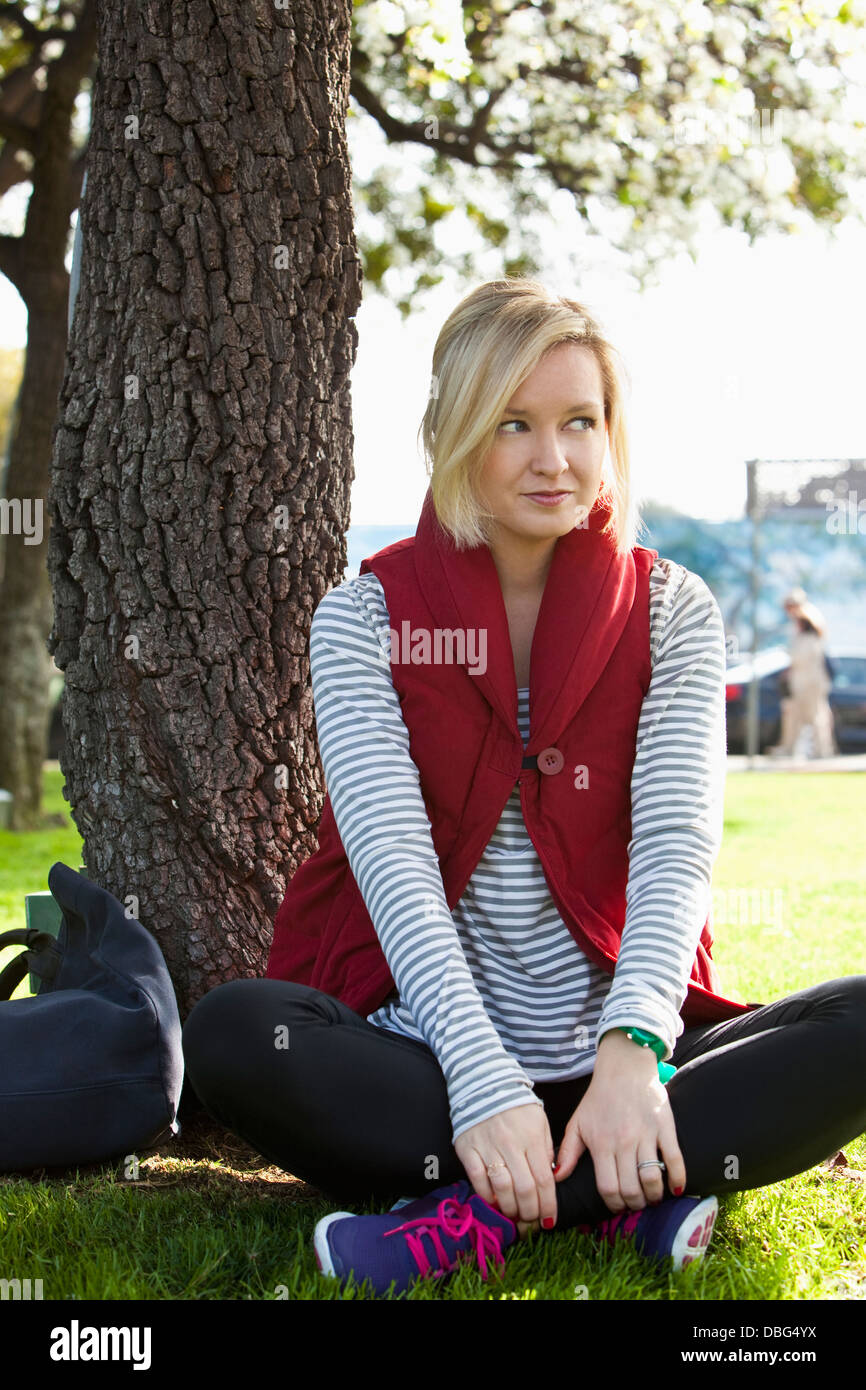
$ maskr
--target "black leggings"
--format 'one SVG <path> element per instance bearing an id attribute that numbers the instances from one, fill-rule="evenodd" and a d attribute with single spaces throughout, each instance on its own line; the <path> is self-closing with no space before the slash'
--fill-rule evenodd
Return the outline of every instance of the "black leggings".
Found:
<path id="1" fill-rule="evenodd" d="M 186 1071 L 198 1096 L 211 1115 L 273 1162 L 340 1203 L 412 1197 L 467 1176 L 451 1142 L 452 1127 L 444 1077 L 432 1051 L 424 1044 L 378 1028 L 334 998 L 307 986 L 270 979 L 242 979 L 219 986 L 197 1003 L 183 1030 Z M 810 987 L 729 1021 L 685 1029 L 671 1059 L 678 1071 L 666 1086 L 686 1171 L 686 1193 L 704 1196 L 761 1187 L 806 1171 L 866 1131 L 866 975 L 851 975 Z M 569 1177 L 557 1185 L 559 1229 L 601 1221 L 612 1214 L 597 1191 L 592 1156 L 586 1151 Z M 592 1079 L 588 1075 L 568 1082 L 536 1082 L 534 1090 L 544 1104 L 555 1147 Z"/>

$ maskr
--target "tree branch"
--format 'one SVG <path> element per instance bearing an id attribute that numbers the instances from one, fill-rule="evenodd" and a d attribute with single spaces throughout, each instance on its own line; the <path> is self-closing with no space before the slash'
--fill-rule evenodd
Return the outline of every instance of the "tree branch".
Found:
<path id="1" fill-rule="evenodd" d="M 477 122 L 465 132 L 449 126 L 452 138 L 440 135 L 435 137 L 428 134 L 429 120 L 406 122 L 390 115 L 379 98 L 370 88 L 360 75 L 353 71 L 350 83 L 350 94 L 377 122 L 390 141 L 417 143 L 475 167 L 480 164 L 475 154 L 479 136 L 474 128 Z"/>
<path id="2" fill-rule="evenodd" d="M 41 48 L 45 44 L 52 40 L 67 38 L 72 31 L 70 29 L 54 27 L 47 29 L 41 29 L 27 18 L 19 4 L 0 4 L 0 24 L 10 21 L 16 24 L 20 29 L 25 40 Z"/>

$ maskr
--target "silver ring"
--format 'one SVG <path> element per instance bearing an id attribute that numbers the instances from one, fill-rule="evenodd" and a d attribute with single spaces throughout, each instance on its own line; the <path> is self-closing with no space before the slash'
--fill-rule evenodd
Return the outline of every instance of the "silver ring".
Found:
<path id="1" fill-rule="evenodd" d="M 638 1163 L 637 1166 L 638 1169 L 649 1166 L 658 1166 L 661 1170 L 666 1171 L 666 1165 L 661 1160 L 647 1160 Z"/>
<path id="2" fill-rule="evenodd" d="M 497 1162 L 487 1167 L 487 1171 L 488 1177 L 496 1168 L 505 1168 L 508 1166 L 503 1162 Z"/>

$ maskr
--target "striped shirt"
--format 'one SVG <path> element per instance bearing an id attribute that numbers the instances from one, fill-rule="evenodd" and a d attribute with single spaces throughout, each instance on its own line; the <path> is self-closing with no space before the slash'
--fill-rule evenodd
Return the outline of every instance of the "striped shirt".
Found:
<path id="1" fill-rule="evenodd" d="M 710 900 L 711 871 L 720 846 L 725 768 L 724 631 L 718 606 L 703 580 L 670 560 L 658 559 L 650 574 L 651 681 L 641 708 L 631 786 L 632 825 L 625 922 L 614 975 L 588 960 L 555 909 L 538 856 L 525 827 L 517 781 L 496 828 L 454 912 L 449 911 L 421 788 L 390 667 L 390 622 L 380 581 L 372 573 L 346 581 L 321 599 L 311 624 L 310 657 L 319 751 L 337 828 L 396 985 L 397 993 L 367 1018 L 371 1024 L 426 1042 L 446 1078 L 454 1141 L 468 1127 L 509 1108 L 542 1101 L 531 1091 L 534 1081 L 563 1081 L 592 1072 L 598 1043 L 605 1032 L 624 1025 L 645 1028 L 665 1041 L 667 1058 L 684 1028 L 680 1013 Z M 525 746 L 529 736 L 527 688 L 518 691 L 518 726 Z"/>

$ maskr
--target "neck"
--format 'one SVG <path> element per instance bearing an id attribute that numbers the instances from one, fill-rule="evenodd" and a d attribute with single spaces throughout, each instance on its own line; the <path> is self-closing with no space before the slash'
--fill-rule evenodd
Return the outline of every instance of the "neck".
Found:
<path id="1" fill-rule="evenodd" d="M 489 547 L 497 572 L 503 594 L 522 594 L 543 591 L 553 558 L 557 537 L 529 541 L 500 533 L 491 540 Z"/>

